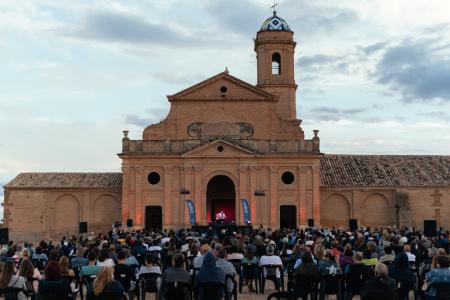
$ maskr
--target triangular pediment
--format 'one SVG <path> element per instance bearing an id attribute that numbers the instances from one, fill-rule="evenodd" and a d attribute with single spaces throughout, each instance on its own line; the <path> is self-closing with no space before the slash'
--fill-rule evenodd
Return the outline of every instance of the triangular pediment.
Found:
<path id="1" fill-rule="evenodd" d="M 227 70 L 177 93 L 168 97 L 170 102 L 177 101 L 206 101 L 204 100 L 217 101 L 278 101 L 278 96 L 273 95 L 257 87 L 230 75 Z"/>
<path id="2" fill-rule="evenodd" d="M 185 150 L 181 156 L 186 157 L 253 157 L 258 155 L 258 153 L 252 149 L 243 145 L 237 143 L 222 139 L 219 139 L 211 141 L 207 141 L 201 144 L 190 149 Z"/>

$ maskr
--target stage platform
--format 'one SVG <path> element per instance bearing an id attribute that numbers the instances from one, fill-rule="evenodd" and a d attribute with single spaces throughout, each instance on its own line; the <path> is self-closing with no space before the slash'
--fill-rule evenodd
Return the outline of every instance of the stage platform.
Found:
<path id="1" fill-rule="evenodd" d="M 227 229 L 228 231 L 232 231 L 244 233 L 245 232 L 250 233 L 252 230 L 252 226 L 243 226 L 229 223 L 227 224 L 212 223 L 214 224 L 206 225 L 194 225 L 190 228 L 194 231 L 201 233 L 206 232 L 211 228 L 215 231 L 217 232 L 222 230 L 223 229 Z"/>

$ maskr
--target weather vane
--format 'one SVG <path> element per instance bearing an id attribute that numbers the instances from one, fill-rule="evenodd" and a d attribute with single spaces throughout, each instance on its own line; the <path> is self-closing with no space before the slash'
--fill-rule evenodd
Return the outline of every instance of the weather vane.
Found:
<path id="1" fill-rule="evenodd" d="M 276 6 L 278 6 L 278 2 L 277 4 L 276 0 L 273 1 L 274 4 L 270 7 L 273 8 L 273 13 L 276 14 Z"/>

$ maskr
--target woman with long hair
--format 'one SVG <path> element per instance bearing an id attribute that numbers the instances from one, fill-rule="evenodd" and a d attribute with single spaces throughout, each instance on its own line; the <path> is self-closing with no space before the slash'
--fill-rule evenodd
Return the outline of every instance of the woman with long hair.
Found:
<path id="1" fill-rule="evenodd" d="M 34 267 L 33 263 L 28 259 L 24 259 L 20 265 L 17 275 L 21 276 L 25 279 L 27 287 L 27 289 L 31 289 L 37 292 L 38 286 L 38 280 L 42 279 L 41 278 L 41 275 L 38 269 Z"/>
<path id="2" fill-rule="evenodd" d="M 2 271 L 0 274 L 0 288 L 2 289 L 11 288 L 9 287 L 16 288 L 20 288 L 26 290 L 27 288 L 25 280 L 22 276 L 15 275 L 15 269 L 14 262 L 10 261 L 6 261 L 3 266 Z M 26 295 L 22 292 L 20 292 L 17 299 L 20 300 L 25 300 L 27 299 Z"/>
<path id="3" fill-rule="evenodd" d="M 69 260 L 67 256 L 61 256 L 59 260 L 59 266 L 61 271 L 61 275 L 66 275 L 74 277 L 75 275 L 75 274 L 74 270 L 70 268 L 70 265 Z"/>
<path id="4" fill-rule="evenodd" d="M 114 267 L 102 267 L 95 280 L 94 280 L 92 288 L 88 292 L 87 296 L 87 300 L 94 300 L 100 297 L 105 297 L 105 295 L 109 295 L 109 299 L 114 300 L 117 294 L 117 299 L 121 299 L 124 293 L 124 290 L 122 286 L 119 281 L 114 280 Z"/>

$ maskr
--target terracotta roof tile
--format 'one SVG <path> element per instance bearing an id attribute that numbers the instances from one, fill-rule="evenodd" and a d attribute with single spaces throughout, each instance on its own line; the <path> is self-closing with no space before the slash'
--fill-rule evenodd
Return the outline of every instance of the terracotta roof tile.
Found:
<path id="1" fill-rule="evenodd" d="M 413 187 L 436 186 L 450 186 L 450 156 L 402 155 L 340 155 L 330 154 L 323 157 L 321 161 L 321 187 Z"/>
<path id="2" fill-rule="evenodd" d="M 21 188 L 25 189 L 29 188 L 40 189 L 65 188 L 121 188 L 122 182 L 122 173 L 21 173 L 6 185 L 5 188 Z"/>

